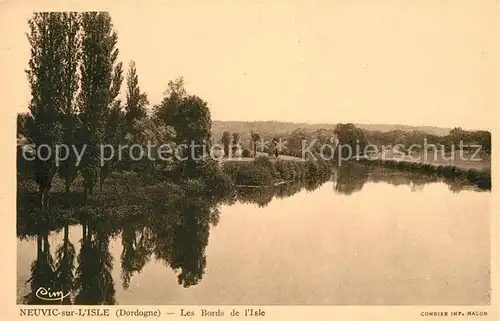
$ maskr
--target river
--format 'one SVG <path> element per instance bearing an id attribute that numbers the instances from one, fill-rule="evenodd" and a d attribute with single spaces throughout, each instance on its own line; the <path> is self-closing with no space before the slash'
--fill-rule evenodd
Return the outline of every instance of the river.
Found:
<path id="1" fill-rule="evenodd" d="M 267 194 L 217 205 L 216 216 L 202 222 L 198 219 L 176 222 L 176 226 L 135 222 L 117 232 L 105 236 L 100 249 L 84 255 L 81 251 L 84 229 L 81 224 L 68 225 L 68 241 L 75 249 L 73 273 L 82 292 L 88 293 L 78 302 L 89 303 L 180 305 L 184 304 L 205 305 L 489 305 L 490 275 L 490 192 L 421 177 L 410 179 L 404 173 L 380 172 L 370 174 L 334 173 L 331 179 L 316 188 L 297 188 L 291 196 Z M 17 282 L 19 303 L 32 289 L 27 281 L 33 276 L 29 266 L 37 259 L 37 249 L 44 243 L 41 236 L 18 238 Z M 64 228 L 48 233 L 50 264 L 56 265 L 57 249 L 64 241 Z M 105 292 L 91 290 L 95 284 L 104 284 Z M 86 259 L 88 268 L 77 269 Z"/>

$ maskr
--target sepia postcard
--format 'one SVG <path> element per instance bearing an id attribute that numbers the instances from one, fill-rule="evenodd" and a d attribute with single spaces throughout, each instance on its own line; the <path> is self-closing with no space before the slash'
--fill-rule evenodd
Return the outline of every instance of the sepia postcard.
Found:
<path id="1" fill-rule="evenodd" d="M 13 1 L 0 1 L 0 51 L 2 103 L 2 257 L 0 321 L 24 319 L 126 319 L 397 320 L 499 320 L 498 269 L 498 189 L 499 59 L 499 3 L 495 0 L 413 0 L 69 1 Z"/>

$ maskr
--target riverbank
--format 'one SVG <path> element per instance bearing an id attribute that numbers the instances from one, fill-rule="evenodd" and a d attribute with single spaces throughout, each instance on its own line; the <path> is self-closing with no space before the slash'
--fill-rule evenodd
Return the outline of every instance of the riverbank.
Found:
<path id="1" fill-rule="evenodd" d="M 259 187 L 274 186 L 288 182 L 292 182 L 298 180 L 312 180 L 324 177 L 331 173 L 331 165 L 323 161 L 305 160 L 299 158 L 291 160 L 278 159 L 260 156 L 250 161 L 228 161 L 223 163 L 222 170 L 225 174 L 229 176 L 231 180 L 236 186 L 243 187 Z"/>
<path id="2" fill-rule="evenodd" d="M 49 208 L 45 210 L 40 209 L 40 196 L 37 185 L 31 178 L 17 179 L 17 217 L 18 231 L 23 231 L 20 235 L 33 235 L 41 224 L 50 230 L 60 228 L 66 224 L 72 224 L 88 218 L 103 220 L 112 225 L 120 225 L 122 221 L 132 220 L 139 215 L 162 216 L 181 210 L 192 212 L 192 202 L 198 202 L 202 208 L 209 207 L 234 195 L 235 190 L 244 186 L 256 186 L 255 190 L 269 187 L 282 189 L 297 182 L 306 186 L 315 186 L 317 181 L 324 181 L 331 174 L 331 167 L 324 162 L 308 161 L 287 161 L 279 159 L 273 161 L 266 157 L 259 157 L 251 162 L 235 162 L 223 164 L 221 167 L 214 162 L 205 163 L 181 177 L 159 173 L 147 175 L 143 172 L 127 171 L 114 171 L 103 183 L 102 190 L 97 188 L 89 199 L 84 199 L 84 179 L 79 175 L 73 183 L 70 192 L 66 194 L 64 181 L 59 175 L 55 175 L 52 185 Z M 248 191 L 242 194 L 254 194 Z"/>
<path id="3" fill-rule="evenodd" d="M 482 189 L 491 189 L 491 169 L 486 167 L 482 169 L 476 169 L 464 166 L 456 165 L 442 165 L 438 163 L 427 163 L 405 160 L 361 158 L 355 162 L 362 164 L 373 166 L 381 166 L 395 169 L 427 174 L 435 174 L 444 178 L 452 178 L 461 180 L 465 180 Z"/>
<path id="4" fill-rule="evenodd" d="M 302 158 L 293 156 L 285 155 L 278 155 L 278 157 L 273 156 L 269 156 L 265 153 L 261 153 L 257 158 L 251 157 L 240 157 L 228 158 L 224 158 L 220 161 L 224 164 L 230 163 L 251 162 L 261 157 L 265 157 L 270 159 L 269 160 L 273 162 L 280 161 L 287 161 L 302 162 L 306 162 L 306 160 Z"/>

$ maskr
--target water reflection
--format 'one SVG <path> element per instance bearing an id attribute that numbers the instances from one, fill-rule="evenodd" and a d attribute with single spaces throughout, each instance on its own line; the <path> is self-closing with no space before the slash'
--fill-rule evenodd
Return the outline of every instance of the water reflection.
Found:
<path id="1" fill-rule="evenodd" d="M 72 208 L 56 208 L 49 212 L 40 212 L 24 204 L 18 207 L 18 238 L 32 238 L 36 243 L 36 258 L 30 266 L 30 278 L 24 281 L 30 284 L 29 293 L 19 299 L 24 304 L 63 304 L 110 305 L 118 303 L 116 297 L 117 287 L 115 281 L 125 290 L 129 288 L 132 278 L 142 272 L 149 262 L 156 260 L 175 272 L 179 286 L 187 288 L 201 283 L 206 270 L 208 259 L 206 253 L 211 227 L 217 226 L 220 219 L 220 206 L 241 203 L 255 204 L 259 207 L 266 207 L 275 199 L 288 198 L 302 191 L 314 191 L 328 181 L 333 181 L 334 194 L 349 195 L 361 191 L 367 182 L 386 183 L 397 186 L 406 185 L 416 192 L 428 183 L 443 182 L 455 193 L 472 188 L 464 182 L 414 174 L 379 168 L 370 168 L 351 164 L 333 169 L 331 177 L 310 181 L 299 181 L 270 188 L 241 188 L 223 197 L 215 197 L 201 193 L 205 188 L 199 181 L 191 180 L 184 184 L 180 190 L 170 190 L 167 194 L 165 186 L 148 187 L 148 197 L 125 200 L 123 204 L 111 203 L 101 203 L 109 206 L 82 206 L 75 201 Z M 72 294 L 60 302 L 42 300 L 36 294 L 41 287 Z M 78 242 L 70 233 L 70 226 L 77 224 L 81 230 L 80 248 L 71 241 Z M 113 257 L 109 243 L 116 238 L 120 238 L 122 250 Z M 114 262 L 121 270 L 120 280 L 113 279 Z M 60 239 L 48 239 L 51 233 L 61 235 Z M 19 197 L 18 202 L 29 199 L 30 195 Z M 51 251 L 51 246 L 55 248 L 55 252 Z"/>
<path id="2" fill-rule="evenodd" d="M 81 247 L 78 257 L 78 265 L 76 270 L 75 287 L 76 296 L 75 299 L 75 304 L 84 304 L 88 305 L 99 304 L 111 305 L 116 303 L 115 296 L 115 285 L 111 273 L 113 266 L 113 258 L 109 250 L 110 237 L 112 232 L 109 226 L 104 219 L 96 219 L 90 216 L 85 215 L 81 223 L 82 231 Z"/>
<path id="3" fill-rule="evenodd" d="M 349 195 L 362 189 L 369 176 L 368 168 L 361 166 L 356 166 L 356 164 L 349 164 L 349 163 L 337 168 L 335 174 L 335 192 L 340 194 Z"/>
<path id="4" fill-rule="evenodd" d="M 48 238 L 49 232 L 47 227 L 41 224 L 38 234 L 36 237 L 36 259 L 32 262 L 30 270 L 31 272 L 31 278 L 25 282 L 30 283 L 30 291 L 24 298 L 23 303 L 28 304 L 51 304 L 52 302 L 40 299 L 37 294 L 37 291 L 41 288 L 49 289 L 54 286 L 55 277 L 54 264 L 50 249 L 50 244 Z"/>
<path id="5" fill-rule="evenodd" d="M 313 180 L 299 180 L 276 186 L 263 188 L 241 187 L 237 189 L 234 196 L 226 199 L 226 204 L 230 205 L 236 202 L 247 204 L 255 204 L 259 207 L 265 207 L 271 203 L 274 198 L 281 199 L 293 196 L 303 190 L 311 192 L 319 188 L 330 179 L 330 175 Z"/>
<path id="6" fill-rule="evenodd" d="M 396 186 L 408 185 L 414 193 L 421 190 L 427 184 L 440 182 L 446 184 L 452 193 L 458 193 L 464 190 L 488 190 L 486 189 L 481 189 L 472 185 L 466 180 L 461 180 L 457 178 L 444 178 L 437 175 L 429 174 L 425 175 L 409 171 L 402 171 L 374 166 L 366 166 L 353 163 L 348 163 L 335 169 L 332 176 L 336 193 L 347 195 L 361 191 L 366 182 L 383 183 L 387 183 Z"/>
<path id="7" fill-rule="evenodd" d="M 63 242 L 59 246 L 56 252 L 56 264 L 55 285 L 55 289 L 60 289 L 64 293 L 73 288 L 74 281 L 75 259 L 76 252 L 74 244 L 70 241 L 69 234 L 69 222 L 66 220 L 63 230 Z M 66 305 L 71 304 L 71 296 L 66 296 L 63 300 L 62 304 Z"/>
<path id="8" fill-rule="evenodd" d="M 150 261 L 153 250 L 153 244 L 150 230 L 145 226 L 144 222 L 136 221 L 123 227 L 121 236 L 121 240 L 123 248 L 121 255 L 121 268 L 122 272 L 121 274 L 122 286 L 125 290 L 129 288 L 131 277 L 135 274 L 139 274 L 147 263 Z"/>

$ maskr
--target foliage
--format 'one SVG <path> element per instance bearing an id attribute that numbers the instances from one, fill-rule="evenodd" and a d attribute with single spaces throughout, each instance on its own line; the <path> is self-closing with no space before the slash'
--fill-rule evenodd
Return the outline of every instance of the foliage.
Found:
<path id="1" fill-rule="evenodd" d="M 176 135 L 176 144 L 185 146 L 183 157 L 187 157 L 188 162 L 184 162 L 188 167 L 192 165 L 195 160 L 203 156 L 204 151 L 202 145 L 209 145 L 211 137 L 211 116 L 208 104 L 199 97 L 194 95 L 188 95 L 184 87 L 184 82 L 183 78 L 178 78 L 177 80 L 169 82 L 165 95 L 160 105 L 154 107 L 154 119 L 162 123 L 167 126 L 171 126 L 175 129 Z"/>
<path id="2" fill-rule="evenodd" d="M 82 49 L 82 61 L 80 66 L 81 80 L 81 90 L 79 98 L 80 108 L 80 115 L 82 123 L 83 142 L 88 146 L 82 162 L 82 172 L 85 182 L 85 188 L 86 194 L 91 194 L 94 186 L 100 181 L 100 171 L 99 146 L 105 143 L 106 129 L 106 122 L 111 107 L 115 106 L 115 100 L 119 93 L 122 81 L 122 64 L 117 62 L 119 51 L 116 47 L 117 41 L 117 33 L 113 29 L 110 14 L 103 12 L 87 12 L 82 14 L 82 28 L 83 32 Z"/>
<path id="3" fill-rule="evenodd" d="M 350 146 L 353 153 L 349 156 L 354 156 L 358 155 L 363 152 L 364 149 L 367 144 L 365 133 L 359 128 L 355 127 L 351 122 L 346 124 L 338 124 L 335 129 L 335 133 L 339 141 L 339 146 Z M 340 149 L 336 151 L 342 153 L 342 157 L 348 157 L 349 155 L 347 149 Z"/>
<path id="4" fill-rule="evenodd" d="M 162 122 L 166 125 L 172 125 L 175 121 L 175 116 L 177 112 L 177 109 L 183 100 L 186 98 L 187 94 L 184 84 L 185 83 L 184 78 L 180 77 L 172 81 L 169 81 L 167 87 L 166 91 L 164 93 L 164 97 L 159 105 L 155 105 L 153 109 L 153 114 L 156 122 Z"/>
<path id="5" fill-rule="evenodd" d="M 147 157 L 143 157 L 136 161 L 129 159 L 129 155 L 138 153 L 127 149 L 123 155 L 124 161 L 121 168 L 137 171 L 145 178 L 151 180 L 158 178 L 166 179 L 174 169 L 176 165 L 176 158 L 172 155 L 176 146 L 175 142 L 176 134 L 174 128 L 154 121 L 151 117 L 145 117 L 134 122 L 133 127 L 132 134 L 128 134 L 125 140 L 126 145 L 131 146 L 136 144 L 140 146 L 152 146 L 149 151 Z"/>
<path id="6" fill-rule="evenodd" d="M 286 182 L 309 179 L 313 180 L 328 176 L 330 172 L 330 165 L 323 161 L 319 160 L 297 161 L 291 161 L 279 160 L 273 161 L 266 157 L 257 157 L 253 162 L 228 162 L 223 165 L 223 171 L 234 181 L 236 185 L 257 186 L 270 186 L 280 182 Z"/>
<path id="7" fill-rule="evenodd" d="M 210 159 L 203 159 L 198 165 L 196 171 L 192 177 L 198 178 L 203 182 L 204 186 L 203 190 L 203 194 L 209 197 L 213 197 L 217 199 L 223 197 L 232 190 L 233 186 L 233 182 L 228 174 L 222 171 L 217 161 Z"/>
<path id="8" fill-rule="evenodd" d="M 104 140 L 105 146 L 111 146 L 115 152 L 119 149 L 119 145 L 123 143 L 125 135 L 125 115 L 121 107 L 121 100 L 115 100 L 112 107 L 107 111 L 106 109 L 104 135 Z M 115 155 L 110 155 L 112 151 L 105 147 L 103 156 L 107 160 L 101 165 L 100 172 L 100 190 L 104 182 L 104 181 L 116 167 L 119 161 L 118 157 Z"/>
<path id="9" fill-rule="evenodd" d="M 61 107 L 62 137 L 62 143 L 68 146 L 75 146 L 78 144 L 77 137 L 77 129 L 80 125 L 78 120 L 75 100 L 78 87 L 78 75 L 77 70 L 80 57 L 81 38 L 79 33 L 81 21 L 81 14 L 74 12 L 63 13 L 63 21 L 66 26 L 65 31 L 65 40 L 62 64 L 63 71 L 62 74 L 62 103 Z M 75 153 L 70 152 L 69 157 L 60 164 L 58 172 L 60 176 L 64 177 L 66 192 L 69 192 L 71 185 L 77 176 L 76 157 Z"/>
<path id="10" fill-rule="evenodd" d="M 28 38 L 31 48 L 31 56 L 29 62 L 29 67 L 26 71 L 31 91 L 31 99 L 29 107 L 30 113 L 27 117 L 17 122 L 24 126 L 23 130 L 35 146 L 46 145 L 53 149 L 55 145 L 61 143 L 63 131 L 60 119 L 61 113 L 68 105 L 68 100 L 72 99 L 71 95 L 74 84 L 73 74 L 69 75 L 74 69 L 73 54 L 66 48 L 74 45 L 75 31 L 68 14 L 56 12 L 34 13 L 32 17 L 28 22 L 30 30 Z M 50 187 L 53 177 L 57 170 L 54 153 L 49 154 L 47 149 L 41 149 L 34 162 L 35 179 L 42 194 L 42 207 L 47 207 Z"/>
<path id="11" fill-rule="evenodd" d="M 252 130 L 251 135 L 251 137 L 253 148 L 254 153 L 253 154 L 255 158 L 257 154 L 257 142 L 261 140 L 262 138 L 262 136 L 257 132 L 253 132 Z"/>
<path id="12" fill-rule="evenodd" d="M 224 155 L 225 157 L 229 157 L 230 153 L 230 149 L 229 146 L 231 143 L 231 134 L 227 131 L 223 133 L 221 140 L 221 142 L 224 146 Z"/>
<path id="13" fill-rule="evenodd" d="M 242 153 L 242 157 L 251 157 L 252 154 L 250 150 L 248 149 L 243 149 Z"/>
<path id="14" fill-rule="evenodd" d="M 129 69 L 127 75 L 127 85 L 126 100 L 125 109 L 126 131 L 128 133 L 132 133 L 133 129 L 133 125 L 135 121 L 139 121 L 147 116 L 146 109 L 146 105 L 149 104 L 148 99 L 146 93 L 141 92 L 139 85 L 139 79 L 137 73 L 135 62 L 131 61 L 129 65 Z"/>
<path id="15" fill-rule="evenodd" d="M 240 134 L 236 133 L 233 133 L 232 136 L 232 155 L 236 155 L 236 154 L 238 151 L 238 146 L 240 146 L 240 138 L 241 140 Z"/>

